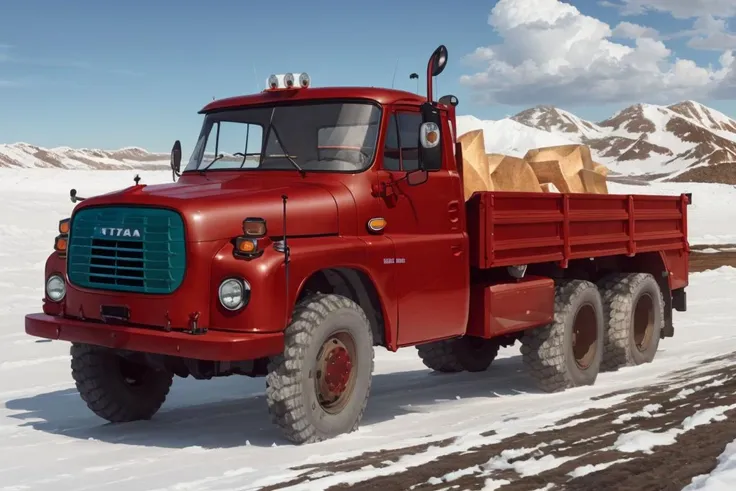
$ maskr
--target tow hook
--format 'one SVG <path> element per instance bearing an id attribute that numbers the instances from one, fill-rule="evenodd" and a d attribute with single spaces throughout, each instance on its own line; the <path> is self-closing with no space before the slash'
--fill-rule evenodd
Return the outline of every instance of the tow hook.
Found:
<path id="1" fill-rule="evenodd" d="M 194 312 L 189 314 L 189 329 L 183 332 L 187 334 L 194 335 L 201 335 L 206 333 L 208 329 L 199 327 L 198 321 L 200 314 L 199 312 Z"/>

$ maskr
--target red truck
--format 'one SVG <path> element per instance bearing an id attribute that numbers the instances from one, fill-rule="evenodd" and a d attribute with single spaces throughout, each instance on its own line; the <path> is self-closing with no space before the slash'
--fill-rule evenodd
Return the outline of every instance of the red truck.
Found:
<path id="1" fill-rule="evenodd" d="M 265 376 L 268 411 L 288 439 L 296 443 L 315 442 L 357 429 L 371 389 L 375 345 L 392 351 L 413 345 L 426 366 L 438 372 L 481 371 L 488 369 L 501 347 L 520 341 L 524 364 L 543 392 L 593 384 L 600 371 L 652 362 L 661 338 L 673 336 L 672 310 L 685 311 L 688 274 L 687 210 L 690 195 L 673 196 L 482 192 L 464 199 L 461 146 L 456 143 L 455 96 L 433 100 L 432 81 L 447 65 L 447 49 L 440 45 L 427 64 L 427 96 L 379 88 L 312 88 L 307 74 L 271 76 L 263 93 L 213 101 L 203 108 L 204 123 L 189 162 L 181 172 L 181 144 L 176 141 L 171 156 L 173 184 L 141 185 L 84 200 L 71 191 L 75 207 L 70 219 L 61 220 L 53 252 L 46 262 L 43 312 L 26 316 L 25 329 L 29 335 L 71 342 L 71 369 L 79 394 L 93 412 L 112 423 L 151 418 L 163 404 L 175 376 L 203 379 L 230 375 Z"/>

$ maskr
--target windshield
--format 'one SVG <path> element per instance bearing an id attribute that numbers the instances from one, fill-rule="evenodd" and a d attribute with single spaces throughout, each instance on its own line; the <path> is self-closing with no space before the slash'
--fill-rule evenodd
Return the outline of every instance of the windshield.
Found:
<path id="1" fill-rule="evenodd" d="M 185 171 L 234 169 L 253 170 L 287 170 L 347 172 L 363 171 L 370 166 L 374 158 L 380 122 L 381 109 L 372 103 L 321 102 L 279 106 L 244 108 L 211 113 L 206 116 L 201 134 Z"/>

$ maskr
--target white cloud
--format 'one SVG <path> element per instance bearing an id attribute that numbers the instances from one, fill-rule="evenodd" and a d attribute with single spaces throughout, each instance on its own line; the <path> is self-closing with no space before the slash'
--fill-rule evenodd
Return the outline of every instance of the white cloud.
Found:
<path id="1" fill-rule="evenodd" d="M 676 58 L 663 42 L 646 35 L 632 36 L 646 27 L 630 24 L 614 29 L 601 20 L 583 14 L 570 4 L 557 0 L 499 0 L 492 10 L 488 22 L 502 38 L 502 43 L 477 49 L 465 58 L 480 69 L 477 73 L 461 76 L 461 83 L 471 88 L 481 102 L 525 105 L 535 103 L 572 104 L 579 103 L 615 103 L 640 101 L 665 102 L 687 98 L 705 98 L 731 74 L 729 66 L 715 68 L 698 66 L 695 62 Z M 634 39 L 633 47 L 611 41 L 614 35 Z"/>
<path id="2" fill-rule="evenodd" d="M 619 8 L 624 15 L 638 15 L 645 14 L 652 11 L 667 13 L 677 18 L 683 19 L 687 19 L 709 15 L 716 17 L 727 17 L 736 16 L 736 2 L 733 0 L 617 0 L 616 2 L 610 1 L 599 2 L 605 6 L 613 6 Z"/>
<path id="3" fill-rule="evenodd" d="M 628 22 L 621 22 L 612 30 L 612 36 L 616 38 L 627 39 L 635 39 L 644 37 L 654 39 L 659 39 L 660 35 L 656 29 Z"/>
<path id="4" fill-rule="evenodd" d="M 618 8 L 623 15 L 641 15 L 650 12 L 660 12 L 668 14 L 680 19 L 695 19 L 692 29 L 672 34 L 668 38 L 689 37 L 688 46 L 695 49 L 720 51 L 736 48 L 736 32 L 730 32 L 725 19 L 736 16 L 736 0 L 617 0 L 621 3 L 614 3 L 608 0 L 601 0 L 600 5 Z"/>
<path id="5" fill-rule="evenodd" d="M 725 19 L 717 19 L 710 15 L 706 15 L 695 20 L 693 28 L 692 37 L 688 42 L 688 46 L 696 49 L 721 51 L 725 50 L 736 49 L 736 33 L 729 31 L 727 23 Z"/>

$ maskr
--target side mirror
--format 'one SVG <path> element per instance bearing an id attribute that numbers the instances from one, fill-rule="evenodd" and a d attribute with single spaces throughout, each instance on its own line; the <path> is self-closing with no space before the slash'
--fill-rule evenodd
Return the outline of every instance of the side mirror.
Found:
<path id="1" fill-rule="evenodd" d="M 428 175 L 429 175 L 427 171 L 423 169 L 416 169 L 418 170 L 410 171 L 406 176 L 406 181 L 409 186 L 416 186 L 420 185 L 424 183 L 428 180 Z"/>
<path id="2" fill-rule="evenodd" d="M 444 45 L 440 45 L 433 53 L 430 58 L 432 67 L 431 74 L 433 76 L 437 76 L 441 74 L 444 70 L 446 66 L 448 58 L 448 50 Z"/>
<path id="3" fill-rule="evenodd" d="M 441 104 L 448 105 L 454 107 L 458 105 L 459 101 L 457 97 L 453 95 L 450 94 L 443 96 L 437 101 Z"/>
<path id="4" fill-rule="evenodd" d="M 440 45 L 432 54 L 429 59 L 427 65 L 427 101 L 432 101 L 433 95 L 433 86 L 432 79 L 442 73 L 446 66 L 448 59 L 448 50 L 444 45 Z"/>
<path id="5" fill-rule="evenodd" d="M 440 125 L 441 121 L 438 109 L 430 103 L 424 103 L 421 108 L 422 116 L 422 123 L 419 129 L 419 168 L 424 171 L 433 170 L 438 170 L 442 168 L 442 155 L 441 132 Z"/>
<path id="6" fill-rule="evenodd" d="M 171 151 L 170 164 L 174 178 L 180 175 L 181 162 L 182 156 L 182 152 L 180 140 L 176 140 L 173 146 Z"/>

